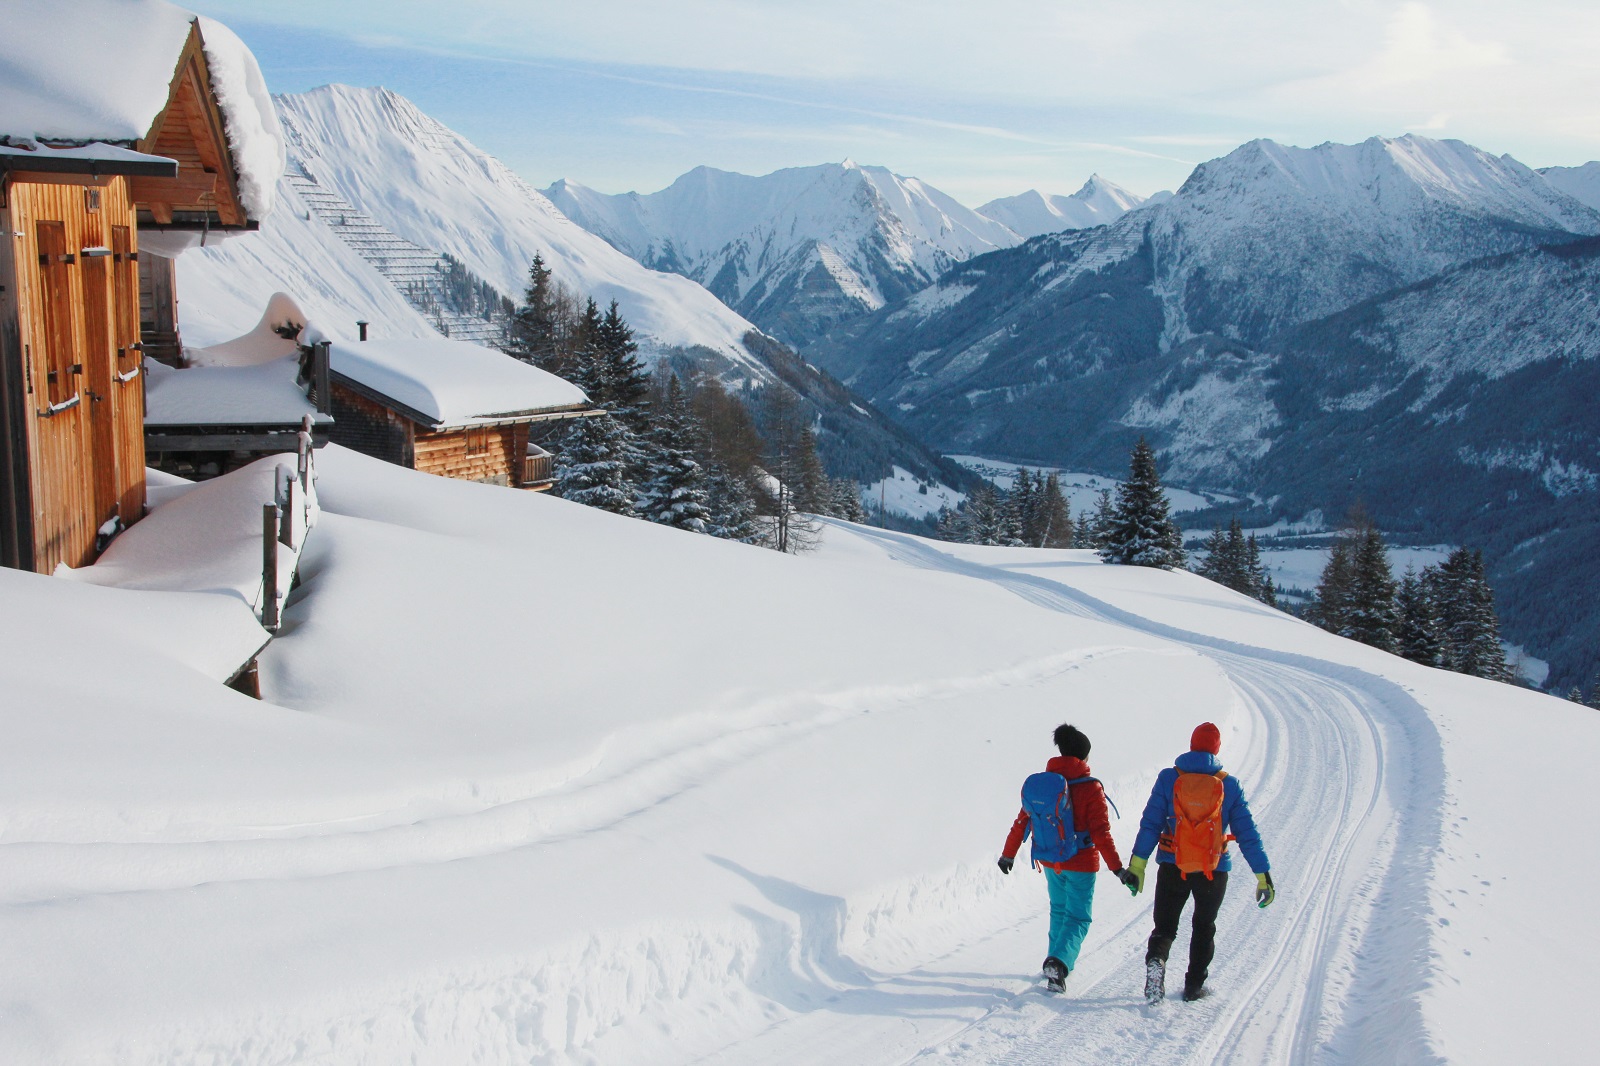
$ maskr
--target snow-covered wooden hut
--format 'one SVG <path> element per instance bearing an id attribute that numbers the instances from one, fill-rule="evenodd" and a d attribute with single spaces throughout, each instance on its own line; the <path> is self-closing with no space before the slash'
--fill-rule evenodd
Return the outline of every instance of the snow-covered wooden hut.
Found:
<path id="1" fill-rule="evenodd" d="M 328 343 L 333 421 L 331 441 L 399 465 L 448 477 L 532 489 L 548 488 L 552 481 L 551 456 L 529 438 L 533 426 L 591 414 L 586 395 L 577 386 L 490 348 L 441 338 L 410 338 Z"/>
<path id="2" fill-rule="evenodd" d="M 284 161 L 281 133 L 256 61 L 235 35 L 219 24 L 158 0 L 6 0 L 0 37 L 0 254 L 0 564 L 41 571 L 92 561 L 100 535 L 141 518 L 145 504 L 142 359 L 149 341 L 176 344 L 174 303 L 168 260 L 184 248 L 254 228 L 269 211 Z"/>

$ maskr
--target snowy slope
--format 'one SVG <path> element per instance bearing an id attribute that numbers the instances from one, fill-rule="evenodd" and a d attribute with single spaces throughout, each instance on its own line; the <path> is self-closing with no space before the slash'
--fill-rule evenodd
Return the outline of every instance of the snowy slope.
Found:
<path id="1" fill-rule="evenodd" d="M 1110 223 L 1148 200 L 1095 174 L 1078 191 L 1069 196 L 1045 194 L 1033 189 L 1015 196 L 993 200 L 976 209 L 978 213 L 1001 223 L 1024 238 L 1060 231 L 1084 228 Z M 1156 203 L 1171 194 L 1157 194 Z"/>
<path id="2" fill-rule="evenodd" d="M 1018 236 L 1005 226 L 968 209 L 923 181 L 847 160 L 843 163 L 780 170 L 759 178 L 700 166 L 657 193 L 605 195 L 570 181 L 559 181 L 544 192 L 566 215 L 649 267 L 679 272 L 702 283 L 727 304 L 789 343 L 804 343 L 833 324 L 920 289 L 955 262 L 1018 242 Z"/>
<path id="3" fill-rule="evenodd" d="M 1555 167 L 1541 168 L 1539 172 L 1551 186 L 1592 208 L 1600 211 L 1600 161 L 1592 161 L 1576 167 Z"/>
<path id="4" fill-rule="evenodd" d="M 0 1057 L 7 1062 L 718 1062 L 1504 1062 L 1526 1056 L 1530 1035 L 1546 1061 L 1583 1061 L 1590 1043 L 1583 1007 L 1600 989 L 1587 957 L 1596 924 L 1585 893 L 1551 891 L 1550 854 L 1576 884 L 1597 864 L 1552 812 L 1581 809 L 1600 716 L 1553 698 L 1415 666 L 1313 629 L 1187 574 L 1101 566 L 1084 553 L 960 548 L 834 524 L 818 556 L 790 558 L 585 510 L 558 500 L 415 474 L 330 447 L 321 459 L 323 516 L 307 548 L 303 586 L 264 662 L 268 702 L 251 701 L 196 674 L 137 622 L 153 596 L 3 571 L 2 639 L 7 743 L 0 751 L 0 951 Z M 1150 905 L 1100 878 L 1095 923 L 1066 999 L 1042 998 L 1031 981 L 1044 941 L 1044 889 L 1037 874 L 993 868 L 1021 778 L 1044 762 L 1050 728 L 1066 716 L 1094 738 L 1093 765 L 1125 812 L 1113 832 L 1125 850 L 1148 782 L 1206 717 L 1223 727 L 1223 760 L 1246 784 L 1273 861 L 1278 903 L 1258 912 L 1239 883 L 1224 906 L 1211 1001 L 1150 1011 L 1135 1004 Z"/>
<path id="5" fill-rule="evenodd" d="M 396 234 L 424 248 L 449 253 L 504 294 L 519 299 L 533 255 L 538 251 L 561 282 L 603 304 L 614 299 L 649 351 L 702 345 L 754 368 L 741 338 L 753 327 L 697 285 L 677 276 L 648 270 L 567 219 L 545 198 L 499 162 L 389 90 L 331 85 L 306 93 L 276 97 L 292 154 L 319 183 L 334 190 Z"/>

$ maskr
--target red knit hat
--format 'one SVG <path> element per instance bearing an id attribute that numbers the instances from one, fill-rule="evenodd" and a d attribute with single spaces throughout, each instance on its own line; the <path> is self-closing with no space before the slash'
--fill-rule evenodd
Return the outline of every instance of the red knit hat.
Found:
<path id="1" fill-rule="evenodd" d="M 1215 755 L 1219 753 L 1221 740 L 1220 731 L 1217 726 L 1209 722 L 1205 722 L 1195 729 L 1191 738 L 1191 751 L 1206 752 Z"/>

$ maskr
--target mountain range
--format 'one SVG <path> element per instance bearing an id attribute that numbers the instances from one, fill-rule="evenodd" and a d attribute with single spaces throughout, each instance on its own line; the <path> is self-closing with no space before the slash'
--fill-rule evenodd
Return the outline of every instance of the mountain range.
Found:
<path id="1" fill-rule="evenodd" d="M 1104 471 L 1118 470 L 1138 435 L 1153 439 L 1169 477 L 1261 500 L 1253 518 L 1262 525 L 1317 509 L 1336 516 L 1359 500 L 1392 532 L 1486 548 L 1504 592 L 1509 634 L 1551 656 L 1560 684 L 1594 670 L 1600 571 L 1581 579 L 1567 560 L 1599 558 L 1597 421 L 1575 397 L 1590 395 L 1600 354 L 1592 236 L 1600 233 L 1600 212 L 1567 190 L 1583 187 L 1584 168 L 1544 174 L 1456 141 L 1408 137 L 1299 149 L 1258 140 L 1199 167 L 1171 199 L 1125 215 L 1109 226 L 1041 237 L 955 266 L 928 289 L 840 328 L 805 352 L 943 450 Z"/>
<path id="2" fill-rule="evenodd" d="M 692 278 L 772 336 L 802 346 L 842 323 L 921 290 L 953 266 L 978 254 L 1015 245 L 1028 236 L 1113 221 L 1143 199 L 1097 176 L 1071 197 L 1049 196 L 1033 191 L 972 210 L 919 179 L 847 160 L 843 163 L 785 169 L 756 177 L 699 166 L 656 193 L 603 194 L 566 179 L 543 191 L 562 213 L 646 266 Z"/>

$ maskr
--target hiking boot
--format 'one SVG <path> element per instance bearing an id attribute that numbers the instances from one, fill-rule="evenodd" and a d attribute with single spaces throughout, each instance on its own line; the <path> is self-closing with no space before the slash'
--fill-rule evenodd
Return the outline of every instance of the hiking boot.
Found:
<path id="1" fill-rule="evenodd" d="M 1209 995 L 1209 990 L 1205 987 L 1203 983 L 1186 983 L 1182 998 L 1186 1002 L 1193 1002 L 1204 998 Z"/>
<path id="2" fill-rule="evenodd" d="M 1153 1004 L 1159 1002 L 1164 998 L 1165 960 L 1157 958 L 1147 959 L 1146 968 L 1145 995 L 1146 1001 Z"/>
<path id="3" fill-rule="evenodd" d="M 1042 966 L 1049 990 L 1057 992 L 1064 991 L 1064 982 L 1070 971 L 1068 967 L 1058 958 L 1052 956 L 1046 958 Z"/>

